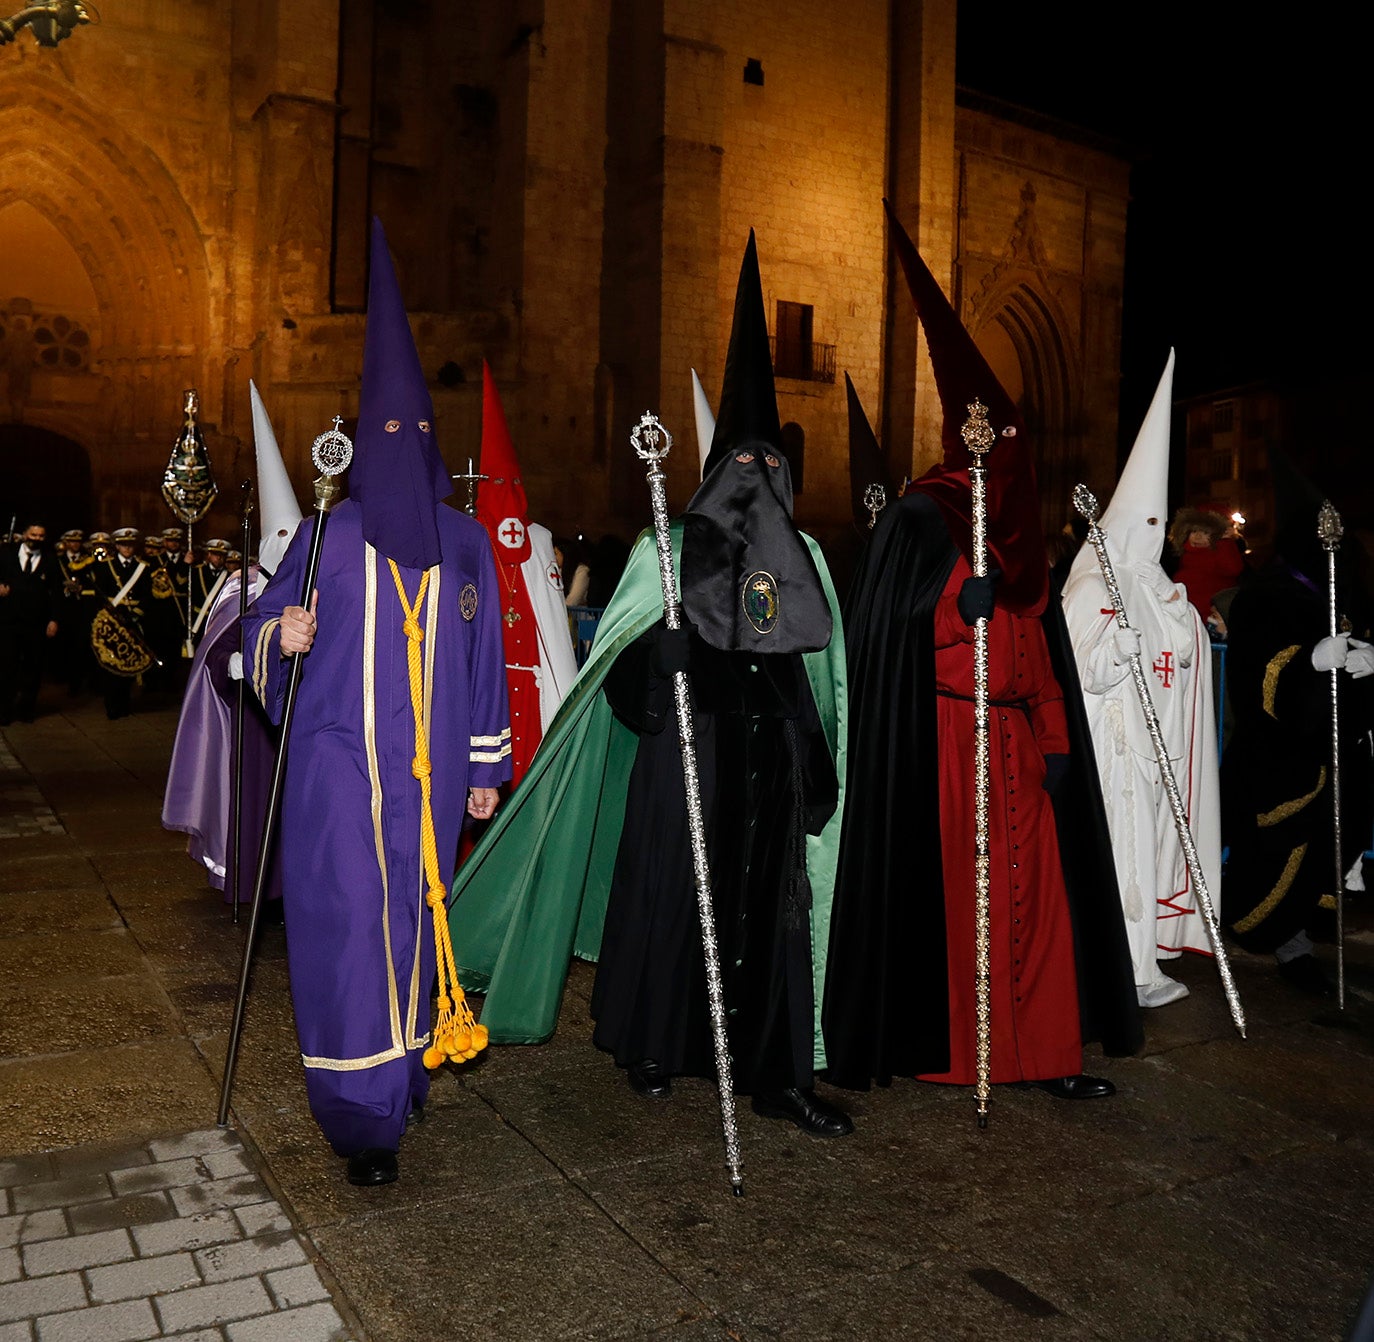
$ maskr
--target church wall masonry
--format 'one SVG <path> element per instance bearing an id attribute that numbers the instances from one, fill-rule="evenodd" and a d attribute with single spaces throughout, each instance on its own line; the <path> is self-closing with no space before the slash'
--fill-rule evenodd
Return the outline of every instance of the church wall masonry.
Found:
<path id="1" fill-rule="evenodd" d="M 780 412 L 805 441 L 799 519 L 824 539 L 849 526 L 844 372 L 851 374 L 899 477 L 929 465 L 939 411 L 904 287 L 887 258 L 881 200 L 887 194 L 995 365 L 1021 390 L 1055 482 L 1079 470 L 1098 486 L 1112 478 L 1128 165 L 1110 148 L 954 90 L 955 0 L 860 0 L 841 10 L 816 0 L 543 0 L 402 12 L 373 0 L 227 0 L 185 7 L 129 0 L 51 52 L 26 39 L 0 51 L 0 239 L 19 238 L 0 258 L 0 425 L 58 432 L 91 459 L 93 521 L 161 527 L 172 521 L 156 490 L 178 424 L 181 391 L 194 385 L 222 498 L 198 534 L 230 534 L 239 480 L 253 471 L 247 379 L 258 381 L 301 498 L 309 494 L 309 444 L 335 414 L 356 414 L 366 286 L 365 226 L 374 210 L 386 225 L 436 406 L 440 446 L 455 473 L 479 450 L 481 358 L 494 367 L 536 515 L 556 530 L 634 534 L 648 518 L 642 468 L 628 451 L 628 431 L 643 410 L 656 410 L 677 436 L 668 493 L 680 508 L 697 478 L 689 369 L 718 397 L 736 276 L 749 228 L 756 229 L 769 322 L 810 309 L 811 376 L 778 376 Z M 32 336 L 38 322 L 48 343 L 60 316 L 68 344 L 42 364 Z"/>

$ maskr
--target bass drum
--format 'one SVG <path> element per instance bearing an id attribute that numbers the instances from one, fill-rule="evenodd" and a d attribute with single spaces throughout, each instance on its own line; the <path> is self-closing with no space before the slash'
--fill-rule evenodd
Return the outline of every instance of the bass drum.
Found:
<path id="1" fill-rule="evenodd" d="M 132 678 L 138 676 L 152 667 L 157 661 L 143 639 L 122 620 L 116 610 L 107 606 L 96 613 L 91 628 L 91 644 L 94 655 L 102 668 L 116 675 Z"/>

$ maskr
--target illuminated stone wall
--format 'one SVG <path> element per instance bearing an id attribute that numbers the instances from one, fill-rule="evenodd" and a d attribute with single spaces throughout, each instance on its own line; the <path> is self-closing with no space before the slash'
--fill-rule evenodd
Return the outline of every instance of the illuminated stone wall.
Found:
<path id="1" fill-rule="evenodd" d="M 848 370 L 900 475 L 929 465 L 939 413 L 903 284 L 885 255 L 881 200 L 887 194 L 993 360 L 1045 422 L 1047 458 L 1061 476 L 1114 451 L 1126 169 L 1112 154 L 955 98 L 955 0 L 859 0 L 843 9 L 819 0 L 546 0 L 405 10 L 367 0 L 226 0 L 214 5 L 125 0 L 53 51 L 24 38 L 0 52 L 0 460 L 11 494 L 32 490 L 15 466 L 28 433 L 57 434 L 90 460 L 91 493 L 49 523 L 168 524 L 156 485 L 178 427 L 181 390 L 195 385 L 222 498 L 200 534 L 230 532 L 238 480 L 252 470 L 248 378 L 262 390 L 300 494 L 307 493 L 309 443 L 335 413 L 356 413 L 370 213 L 385 221 L 435 402 L 440 444 L 454 472 L 479 451 L 481 358 L 489 359 L 501 388 L 536 516 L 557 530 L 634 533 L 648 515 L 642 472 L 625 445 L 630 424 L 651 407 L 678 433 L 669 498 L 680 507 L 696 479 L 689 369 L 718 397 L 736 276 L 749 228 L 756 229 L 770 324 L 779 301 L 811 307 L 813 342 L 833 351 L 833 379 L 779 378 L 780 412 L 805 438 L 805 480 L 798 517 L 824 537 L 849 525 L 844 374 Z"/>

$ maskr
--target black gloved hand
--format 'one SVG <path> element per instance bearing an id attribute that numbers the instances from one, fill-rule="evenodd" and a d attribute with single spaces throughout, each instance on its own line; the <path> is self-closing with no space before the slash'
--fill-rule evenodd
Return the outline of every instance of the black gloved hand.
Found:
<path id="1" fill-rule="evenodd" d="M 673 631 L 664 627 L 659 630 L 650 658 L 650 668 L 654 675 L 663 679 L 669 679 L 677 672 L 687 672 L 690 664 L 690 630 L 685 627 Z"/>
<path id="2" fill-rule="evenodd" d="M 1067 754 L 1054 753 L 1045 755 L 1045 773 L 1042 785 L 1045 792 L 1052 796 L 1056 793 L 1067 774 L 1071 757 Z"/>
<path id="3" fill-rule="evenodd" d="M 994 609 L 994 596 L 995 586 L 1001 575 L 1000 570 L 991 569 L 985 577 L 970 576 L 962 584 L 957 600 L 957 608 L 966 625 L 973 626 L 979 618 L 991 619 Z"/>

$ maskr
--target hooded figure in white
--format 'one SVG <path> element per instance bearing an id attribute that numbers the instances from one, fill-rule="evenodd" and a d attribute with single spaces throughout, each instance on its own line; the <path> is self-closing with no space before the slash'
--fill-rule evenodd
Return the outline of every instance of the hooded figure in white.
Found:
<path id="1" fill-rule="evenodd" d="M 1130 666 L 1129 655 L 1138 651 L 1212 901 L 1219 900 L 1220 864 L 1219 774 L 1212 690 L 1210 639 L 1184 588 L 1170 580 L 1159 563 L 1166 532 L 1169 434 L 1174 357 L 1172 352 L 1110 504 L 1099 519 L 1131 629 L 1119 630 L 1094 547 L 1085 544 L 1075 559 L 1063 593 L 1063 606 L 1076 657 L 1099 768 L 1140 1006 L 1157 1007 L 1187 995 L 1189 989 L 1162 973 L 1158 960 L 1176 958 L 1184 949 L 1210 955 L 1209 943 Z"/>
<path id="2" fill-rule="evenodd" d="M 188 853 L 205 868 L 210 886 L 225 891 L 232 839 L 229 829 L 235 710 L 232 682 L 242 679 L 242 658 L 238 650 L 239 572 L 223 579 L 205 620 L 205 628 L 189 672 L 170 765 L 162 818 L 164 827 L 189 834 Z M 271 423 L 255 385 L 250 381 L 258 480 L 257 515 L 261 530 L 257 566 L 250 571 L 250 602 L 258 596 L 282 558 L 303 516 L 283 462 Z M 270 764 L 270 738 L 251 695 L 245 722 L 245 815 L 255 794 L 266 790 L 250 784 L 249 772 Z M 243 850 L 251 857 L 256 844 L 253 836 Z M 240 898 L 246 898 L 245 883 L 240 881 Z"/>

